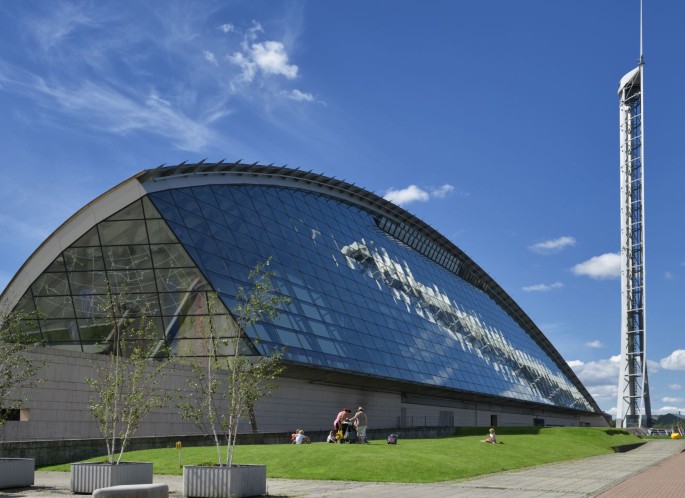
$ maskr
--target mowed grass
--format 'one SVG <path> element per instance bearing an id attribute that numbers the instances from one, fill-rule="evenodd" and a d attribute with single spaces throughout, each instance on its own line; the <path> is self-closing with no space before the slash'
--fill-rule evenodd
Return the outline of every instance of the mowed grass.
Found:
<path id="1" fill-rule="evenodd" d="M 501 428 L 496 436 L 503 444 L 492 445 L 481 442 L 487 429 L 468 429 L 455 436 L 431 439 L 399 440 L 397 445 L 387 445 L 385 441 L 375 440 L 365 445 L 314 443 L 310 445 L 248 445 L 236 447 L 235 463 L 253 463 L 266 464 L 268 477 L 277 478 L 337 480 L 373 482 L 429 483 L 463 478 L 613 452 L 612 447 L 640 442 L 639 438 L 621 430 L 594 428 L 573 428 L 511 429 Z M 128 461 L 153 461 L 155 474 L 183 474 L 178 464 L 178 451 L 174 448 L 127 452 L 123 458 Z M 189 465 L 217 461 L 216 447 L 189 447 L 182 450 L 182 465 Z M 40 468 L 44 470 L 69 471 L 69 465 Z"/>

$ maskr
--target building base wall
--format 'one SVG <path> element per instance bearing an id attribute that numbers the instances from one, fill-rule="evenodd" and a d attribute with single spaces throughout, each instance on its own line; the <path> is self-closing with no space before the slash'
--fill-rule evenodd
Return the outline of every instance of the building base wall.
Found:
<path id="1" fill-rule="evenodd" d="M 359 406 L 363 406 L 369 418 L 369 429 L 386 428 L 400 428 L 486 426 L 608 426 L 607 421 L 599 414 L 568 413 L 534 407 L 508 406 L 504 403 L 497 404 L 423 397 L 396 392 L 347 387 L 293 378 L 280 378 L 279 387 L 270 398 L 261 399 L 255 407 L 255 428 L 247 420 L 242 422 L 239 431 L 243 433 L 275 433 L 290 434 L 298 427 L 308 432 L 329 431 L 338 412 L 344 408 L 350 408 L 353 414 Z M 28 400 L 22 407 L 22 421 L 7 421 L 3 440 L 8 441 L 100 439 L 95 420 L 88 409 L 92 392 L 85 379 L 94 376 L 94 365 L 107 359 L 100 356 L 77 352 L 47 348 L 33 355 L 46 364 L 39 375 L 44 380 L 28 392 Z M 140 438 L 148 438 L 184 435 L 190 437 L 201 436 L 200 430 L 191 422 L 182 420 L 173 401 L 168 407 L 152 411 L 143 422 L 136 436 Z M 186 381 L 191 372 L 187 366 L 177 364 L 168 369 L 160 386 L 172 397 L 182 396 Z"/>

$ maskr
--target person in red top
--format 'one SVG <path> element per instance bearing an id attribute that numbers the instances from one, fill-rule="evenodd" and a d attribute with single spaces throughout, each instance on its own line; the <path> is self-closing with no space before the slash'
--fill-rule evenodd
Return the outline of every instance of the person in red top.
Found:
<path id="1" fill-rule="evenodd" d="M 333 425 L 335 431 L 342 429 L 342 425 L 343 423 L 348 417 L 351 412 L 351 408 L 345 408 L 340 412 L 339 412 L 335 420 Z"/>

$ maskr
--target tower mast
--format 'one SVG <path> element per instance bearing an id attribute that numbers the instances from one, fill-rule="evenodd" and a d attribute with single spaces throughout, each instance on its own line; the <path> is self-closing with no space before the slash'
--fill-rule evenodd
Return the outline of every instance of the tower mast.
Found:
<path id="1" fill-rule="evenodd" d="M 640 55 L 637 67 L 622 77 L 619 84 L 620 144 L 621 252 L 621 350 L 616 421 L 617 427 L 642 427 L 651 425 L 651 416 L 646 359 L 646 299 L 644 200 L 644 76 L 642 5 L 640 1 Z"/>

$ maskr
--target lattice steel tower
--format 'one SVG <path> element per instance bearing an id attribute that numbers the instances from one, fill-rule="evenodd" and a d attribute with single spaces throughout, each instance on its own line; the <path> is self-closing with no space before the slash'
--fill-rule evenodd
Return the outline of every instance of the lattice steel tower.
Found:
<path id="1" fill-rule="evenodd" d="M 642 3 L 640 9 L 640 56 L 638 66 L 620 79 L 618 94 L 620 105 L 620 139 L 621 257 L 621 352 L 616 420 L 617 427 L 643 427 L 651 425 L 651 408 L 649 399 L 648 378 L 646 361 L 645 242 L 644 211 L 644 102 L 642 32 Z"/>

